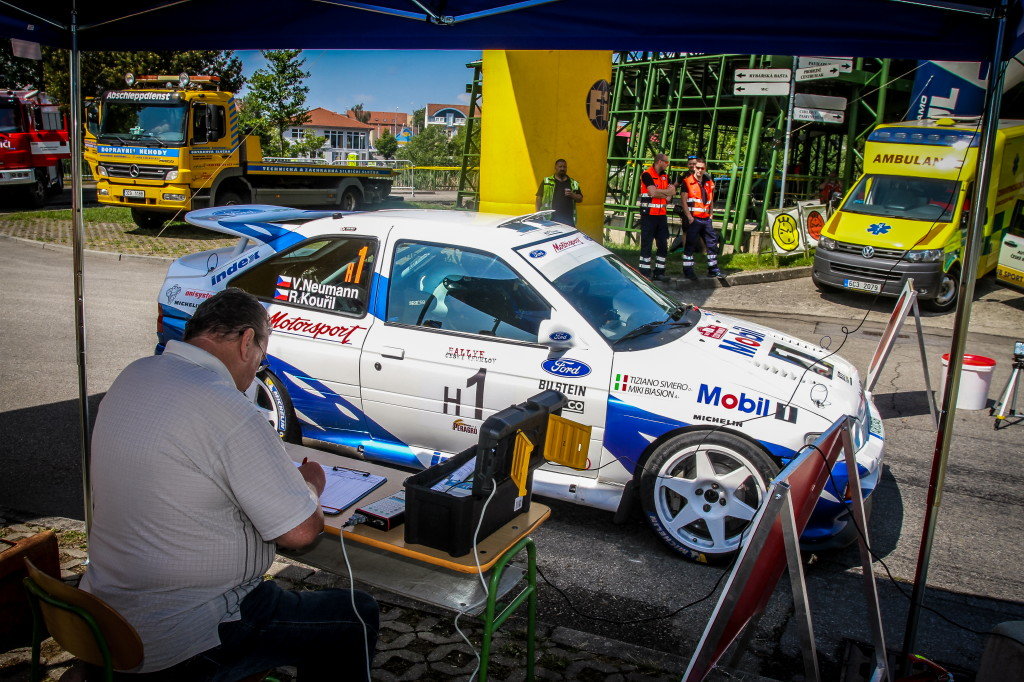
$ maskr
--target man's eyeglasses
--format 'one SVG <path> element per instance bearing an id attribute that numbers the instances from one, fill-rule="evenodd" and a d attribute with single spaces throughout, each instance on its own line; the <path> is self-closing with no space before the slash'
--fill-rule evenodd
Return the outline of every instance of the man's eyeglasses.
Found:
<path id="1" fill-rule="evenodd" d="M 269 365 L 266 351 L 261 344 L 254 339 L 254 342 L 260 350 L 262 354 L 262 358 L 260 363 L 257 368 L 257 374 L 262 372 L 268 369 Z"/>

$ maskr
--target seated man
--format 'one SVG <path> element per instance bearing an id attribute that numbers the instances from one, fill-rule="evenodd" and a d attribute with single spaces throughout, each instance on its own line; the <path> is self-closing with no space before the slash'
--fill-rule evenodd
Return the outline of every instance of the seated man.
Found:
<path id="1" fill-rule="evenodd" d="M 143 358 L 129 365 L 114 382 L 99 406 L 92 443 L 93 523 L 90 538 L 90 564 L 80 586 L 106 601 L 136 628 L 144 644 L 144 661 L 134 673 L 154 673 L 141 679 L 178 680 L 235 680 L 276 666 L 297 665 L 299 680 L 365 679 L 377 638 L 378 612 L 374 599 L 365 593 L 346 590 L 290 591 L 262 578 L 272 563 L 276 546 L 298 549 L 311 543 L 323 529 L 323 514 L 318 501 L 326 480 L 320 464 L 294 465 L 272 427 L 241 391 L 249 387 L 264 359 L 270 328 L 266 312 L 255 296 L 230 288 L 204 301 L 186 325 L 183 342 L 171 341 L 162 355 Z"/>

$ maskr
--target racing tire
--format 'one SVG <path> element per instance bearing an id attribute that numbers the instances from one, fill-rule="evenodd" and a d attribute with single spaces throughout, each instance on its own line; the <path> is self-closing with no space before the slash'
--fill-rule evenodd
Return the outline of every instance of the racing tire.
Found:
<path id="1" fill-rule="evenodd" d="M 132 208 L 131 215 L 133 222 L 140 228 L 146 230 L 158 231 L 167 223 L 169 216 L 158 212 L 146 211 L 140 209 Z"/>
<path id="2" fill-rule="evenodd" d="M 301 443 L 301 433 L 292 404 L 283 383 L 268 369 L 256 376 L 257 391 L 255 401 L 258 408 L 267 415 L 268 421 L 282 439 L 292 443 Z"/>
<path id="3" fill-rule="evenodd" d="M 340 210 L 345 211 L 357 211 L 360 205 L 360 198 L 358 190 L 352 187 L 350 187 L 344 191 L 340 200 Z"/>
<path id="4" fill-rule="evenodd" d="M 747 529 L 766 493 L 768 483 L 779 471 L 778 466 L 761 448 L 741 437 L 722 431 L 688 431 L 674 436 L 659 446 L 645 462 L 640 478 L 640 494 L 644 515 L 655 532 L 666 544 L 689 560 L 701 563 L 719 563 L 729 559 L 739 550 Z"/>
<path id="5" fill-rule="evenodd" d="M 45 184 L 38 176 L 33 183 L 26 188 L 25 193 L 25 201 L 28 206 L 34 208 L 40 208 L 45 205 L 47 197 L 47 189 Z"/>
<path id="6" fill-rule="evenodd" d="M 959 295 L 959 280 L 960 270 L 958 266 L 955 266 L 941 275 L 937 293 L 935 297 L 921 300 L 922 307 L 932 312 L 943 313 L 948 312 L 955 308 Z"/>

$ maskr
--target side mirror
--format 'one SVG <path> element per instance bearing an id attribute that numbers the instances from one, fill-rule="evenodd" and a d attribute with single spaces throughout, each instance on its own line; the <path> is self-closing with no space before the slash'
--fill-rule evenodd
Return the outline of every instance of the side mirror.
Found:
<path id="1" fill-rule="evenodd" d="M 577 345 L 576 337 L 572 329 L 567 325 L 549 318 L 541 321 L 539 325 L 537 342 L 553 350 L 562 350 L 572 348 Z"/>

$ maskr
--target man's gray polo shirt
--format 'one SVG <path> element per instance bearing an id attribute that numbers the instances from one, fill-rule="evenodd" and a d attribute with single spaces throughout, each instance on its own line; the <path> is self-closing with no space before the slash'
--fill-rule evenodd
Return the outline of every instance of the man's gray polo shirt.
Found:
<path id="1" fill-rule="evenodd" d="M 144 662 L 137 672 L 161 670 L 218 645 L 218 623 L 238 619 L 241 599 L 259 583 L 272 562 L 275 546 L 271 541 L 297 526 L 316 510 L 316 501 L 263 414 L 238 391 L 225 365 L 204 349 L 172 340 L 163 355 L 144 358 L 129 365 L 115 381 L 99 406 L 92 443 L 93 523 L 90 540 L 90 564 L 81 586 L 109 603 L 137 629 L 144 644 Z"/>

